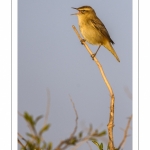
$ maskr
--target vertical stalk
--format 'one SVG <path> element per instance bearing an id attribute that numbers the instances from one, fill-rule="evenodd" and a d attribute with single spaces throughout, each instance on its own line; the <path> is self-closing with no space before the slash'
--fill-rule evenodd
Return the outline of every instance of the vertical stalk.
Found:
<path id="1" fill-rule="evenodd" d="M 107 126 L 108 129 L 109 143 L 108 142 L 109 148 L 110 150 L 114 150 L 115 149 L 114 146 L 113 134 L 114 120 L 114 103 L 115 99 L 113 91 L 107 79 L 103 70 L 102 66 L 96 57 L 94 57 L 94 60 L 97 65 L 99 69 L 103 79 L 107 87 L 110 94 L 110 111 L 109 118 L 109 122 Z M 91 56 L 92 54 L 92 52 L 85 42 L 86 41 L 82 39 L 75 26 L 73 25 L 72 27 L 75 32 L 77 35 L 82 44 L 83 44 L 89 53 Z"/>

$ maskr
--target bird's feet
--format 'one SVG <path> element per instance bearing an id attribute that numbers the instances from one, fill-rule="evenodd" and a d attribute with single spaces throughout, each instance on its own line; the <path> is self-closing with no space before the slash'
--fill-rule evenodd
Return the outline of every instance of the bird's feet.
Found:
<path id="1" fill-rule="evenodd" d="M 94 61 L 94 57 L 96 56 L 96 53 L 95 53 L 91 55 L 91 56 Z"/>
<path id="2" fill-rule="evenodd" d="M 83 45 L 83 44 L 86 40 L 85 39 L 81 39 L 80 41 L 82 45 Z"/>

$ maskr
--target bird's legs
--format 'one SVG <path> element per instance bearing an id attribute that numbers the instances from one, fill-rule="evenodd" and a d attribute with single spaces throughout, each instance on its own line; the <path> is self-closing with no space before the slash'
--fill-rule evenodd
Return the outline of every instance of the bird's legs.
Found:
<path id="1" fill-rule="evenodd" d="M 94 54 L 91 55 L 91 56 L 94 61 L 94 58 L 96 55 L 101 46 L 100 44 L 97 50 Z"/>

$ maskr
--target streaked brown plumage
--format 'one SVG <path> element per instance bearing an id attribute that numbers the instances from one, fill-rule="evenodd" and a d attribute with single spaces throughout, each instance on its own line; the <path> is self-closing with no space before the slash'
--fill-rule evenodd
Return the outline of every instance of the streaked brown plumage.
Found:
<path id="1" fill-rule="evenodd" d="M 81 6 L 83 7 L 76 8 L 72 7 L 80 12 L 77 13 L 73 15 L 77 15 L 78 19 L 78 20 L 80 31 L 85 40 L 89 43 L 93 45 L 97 45 L 99 46 L 96 52 L 92 57 L 94 58 L 98 51 L 101 45 L 102 45 L 111 52 L 118 61 L 119 63 L 120 61 L 120 60 L 111 44 L 114 44 L 113 40 L 111 39 L 109 34 L 106 28 L 100 19 L 97 17 L 95 12 L 93 8 L 89 6 Z"/>

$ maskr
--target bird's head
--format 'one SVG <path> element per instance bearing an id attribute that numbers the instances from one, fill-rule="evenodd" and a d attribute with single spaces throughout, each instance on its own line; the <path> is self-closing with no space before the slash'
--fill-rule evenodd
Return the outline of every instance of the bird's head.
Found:
<path id="1" fill-rule="evenodd" d="M 83 6 L 78 8 L 71 7 L 74 9 L 78 10 L 78 12 L 74 14 L 71 15 L 76 15 L 79 17 L 77 18 L 90 17 L 97 15 L 96 14 L 93 8 L 89 6 Z"/>

